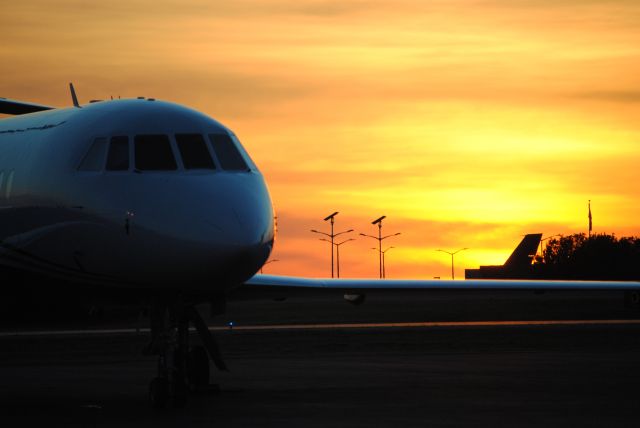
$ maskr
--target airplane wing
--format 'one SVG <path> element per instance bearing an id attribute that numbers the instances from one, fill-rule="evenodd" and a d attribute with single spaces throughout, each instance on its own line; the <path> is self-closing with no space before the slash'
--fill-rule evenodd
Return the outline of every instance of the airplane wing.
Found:
<path id="1" fill-rule="evenodd" d="M 19 115 L 36 112 L 55 109 L 53 107 L 20 101 L 8 99 L 0 97 L 0 114 L 15 115 Z"/>
<path id="2" fill-rule="evenodd" d="M 534 291 L 553 290 L 574 290 L 578 291 L 595 290 L 608 290 L 635 291 L 640 290 L 640 281 L 587 281 L 565 280 L 462 280 L 458 281 L 448 280 L 368 279 L 325 279 L 257 274 L 240 287 L 246 291 L 253 290 L 257 292 L 268 291 L 277 294 L 307 290 L 320 290 L 333 291 L 348 294 L 363 294 L 382 290 L 386 291 L 447 290 L 530 290 Z"/>

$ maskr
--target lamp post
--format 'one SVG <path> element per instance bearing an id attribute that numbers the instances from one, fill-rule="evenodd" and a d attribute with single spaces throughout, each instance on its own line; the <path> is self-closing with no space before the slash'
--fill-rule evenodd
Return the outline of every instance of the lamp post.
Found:
<path id="1" fill-rule="evenodd" d="M 379 262 L 379 276 L 381 280 L 383 277 L 383 255 L 381 247 L 381 244 L 383 240 L 393 236 L 396 236 L 401 234 L 400 232 L 393 234 L 387 235 L 383 237 L 382 234 L 382 220 L 386 218 L 386 216 L 382 216 L 371 223 L 378 226 L 378 233 L 379 231 L 377 238 L 376 236 L 360 233 L 361 236 L 369 237 L 378 240 Z"/>
<path id="2" fill-rule="evenodd" d="M 265 265 L 272 263 L 277 262 L 280 260 L 278 259 L 274 259 L 270 260 L 264 263 L 262 267 L 261 266 L 260 271 L 261 275 L 263 273 L 263 269 Z"/>
<path id="3" fill-rule="evenodd" d="M 311 232 L 323 235 L 329 237 L 332 243 L 331 248 L 331 277 L 334 278 L 334 238 L 343 234 L 348 233 L 353 231 L 353 229 L 337 233 L 334 233 L 334 228 L 335 216 L 340 212 L 335 212 L 330 215 L 324 218 L 324 221 L 330 221 L 331 229 L 331 233 L 329 234 L 312 229 Z"/>
<path id="4" fill-rule="evenodd" d="M 465 247 L 466 248 L 462 248 L 453 252 L 451 252 L 439 249 L 435 251 L 438 251 L 443 252 L 448 254 L 451 255 L 451 272 L 452 280 L 454 280 L 455 279 L 454 274 L 454 255 L 461 251 L 470 249 Z"/>
<path id="5" fill-rule="evenodd" d="M 386 252 L 396 247 L 392 246 L 391 246 L 386 249 L 381 251 L 382 255 L 382 278 L 385 279 L 386 279 L 386 267 L 385 256 Z M 370 249 L 377 251 L 379 251 L 378 248 L 373 247 Z"/>
<path id="6" fill-rule="evenodd" d="M 354 241 L 356 239 L 350 238 L 338 243 L 332 243 L 332 245 L 336 247 L 336 256 L 337 274 L 337 278 L 340 278 L 340 257 L 339 252 L 340 246 L 350 241 Z M 332 242 L 324 238 L 320 238 L 321 241 L 323 241 L 331 243 Z"/>

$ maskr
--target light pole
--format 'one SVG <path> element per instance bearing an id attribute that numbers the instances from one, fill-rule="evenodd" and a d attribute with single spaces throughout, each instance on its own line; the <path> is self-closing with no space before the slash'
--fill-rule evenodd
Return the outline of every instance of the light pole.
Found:
<path id="1" fill-rule="evenodd" d="M 360 233 L 361 236 L 369 237 L 378 240 L 379 262 L 379 276 L 381 280 L 383 277 L 383 255 L 381 247 L 381 244 L 384 239 L 394 236 L 400 235 L 400 232 L 393 234 L 387 235 L 383 237 L 381 232 L 382 228 L 382 220 L 386 218 L 386 216 L 382 216 L 371 223 L 378 226 L 378 237 L 371 235 Z"/>
<path id="2" fill-rule="evenodd" d="M 261 275 L 263 273 L 263 269 L 265 265 L 272 263 L 277 262 L 280 260 L 278 259 L 274 259 L 270 260 L 264 263 L 262 267 L 261 266 L 260 271 Z"/>
<path id="3" fill-rule="evenodd" d="M 337 278 L 340 278 L 340 259 L 339 252 L 340 246 L 350 241 L 354 241 L 356 239 L 350 238 L 338 243 L 332 243 L 336 248 L 336 256 L 337 274 Z M 332 242 L 324 238 L 320 238 L 320 240 L 330 243 Z"/>
<path id="4" fill-rule="evenodd" d="M 386 278 L 386 267 L 385 256 L 386 252 L 396 247 L 392 246 L 391 246 L 386 249 L 381 251 L 382 255 L 382 276 L 385 280 Z M 373 247 L 370 249 L 377 251 L 379 251 L 378 248 Z"/>
<path id="5" fill-rule="evenodd" d="M 466 248 L 462 248 L 453 252 L 451 252 L 439 249 L 435 251 L 438 251 L 443 252 L 448 254 L 451 255 L 451 272 L 452 280 L 454 280 L 455 279 L 454 274 L 454 255 L 461 251 L 470 249 L 465 247 Z"/>
<path id="6" fill-rule="evenodd" d="M 337 233 L 334 233 L 334 217 L 340 212 L 335 212 L 330 215 L 324 218 L 324 221 L 330 221 L 331 227 L 331 233 L 329 234 L 312 229 L 311 232 L 319 234 L 324 235 L 330 238 L 332 243 L 331 248 L 331 277 L 334 278 L 334 250 L 333 246 L 334 242 L 334 238 L 343 234 L 348 233 L 353 231 L 353 229 Z"/>

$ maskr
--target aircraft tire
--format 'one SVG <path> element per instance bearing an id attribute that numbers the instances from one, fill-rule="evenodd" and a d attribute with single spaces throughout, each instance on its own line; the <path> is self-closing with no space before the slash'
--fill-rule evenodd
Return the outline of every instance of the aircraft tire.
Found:
<path id="1" fill-rule="evenodd" d="M 149 399 L 153 408 L 157 408 L 158 409 L 166 407 L 168 401 L 169 395 L 169 384 L 166 378 L 160 377 L 156 377 L 150 382 L 149 387 Z"/>
<path id="2" fill-rule="evenodd" d="M 175 408 L 179 408 L 183 407 L 187 404 L 188 396 L 188 389 L 186 384 L 184 380 L 180 379 L 176 379 L 172 384 L 172 406 Z"/>
<path id="3" fill-rule="evenodd" d="M 195 346 L 189 351 L 188 358 L 187 371 L 189 384 L 195 389 L 202 388 L 209 385 L 210 368 L 209 363 L 209 358 L 206 349 L 202 346 Z"/>

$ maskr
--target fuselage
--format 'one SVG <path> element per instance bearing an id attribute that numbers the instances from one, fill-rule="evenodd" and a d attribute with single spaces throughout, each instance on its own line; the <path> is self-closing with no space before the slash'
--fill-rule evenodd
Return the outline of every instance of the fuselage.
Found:
<path id="1" fill-rule="evenodd" d="M 161 288 L 178 287 L 195 291 L 228 291 L 254 275 L 268 258 L 274 241 L 273 209 L 263 177 L 232 131 L 205 115 L 179 105 L 148 99 L 97 102 L 77 108 L 57 109 L 0 120 L 0 265 L 31 271 L 80 283 Z"/>

